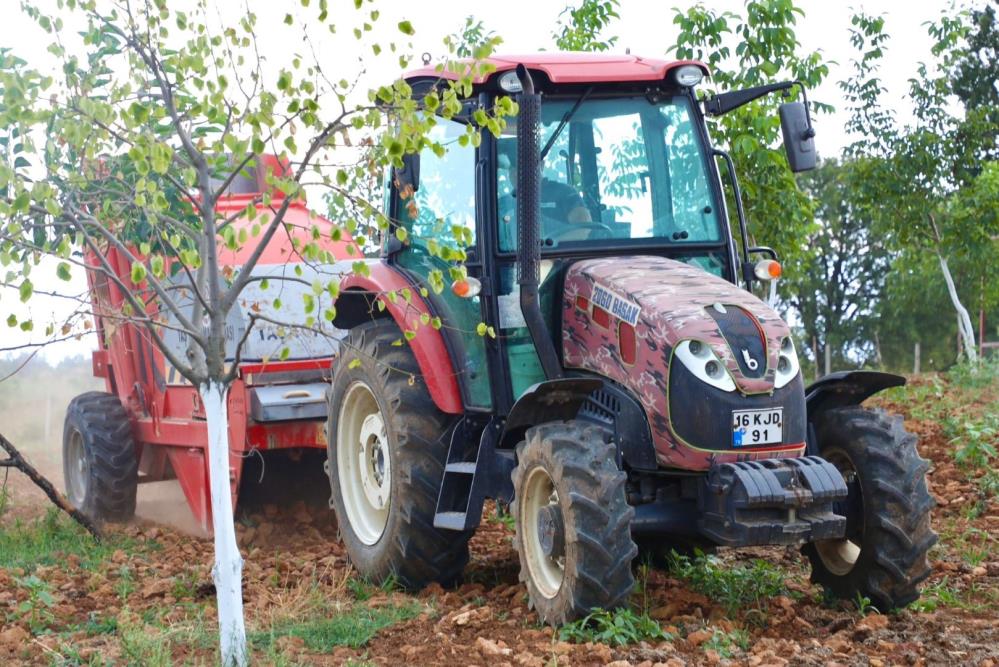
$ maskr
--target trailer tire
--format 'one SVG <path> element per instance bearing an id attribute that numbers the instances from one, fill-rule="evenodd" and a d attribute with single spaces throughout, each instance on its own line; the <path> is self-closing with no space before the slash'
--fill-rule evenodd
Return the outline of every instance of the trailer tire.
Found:
<path id="1" fill-rule="evenodd" d="M 928 492 L 925 477 L 930 464 L 917 453 L 915 436 L 904 429 L 901 417 L 881 411 L 852 406 L 827 411 L 817 419 L 816 432 L 820 454 L 843 471 L 850 494 L 846 501 L 836 504 L 836 512 L 847 516 L 847 538 L 806 544 L 803 548 L 812 565 L 811 579 L 834 597 L 853 600 L 866 596 L 881 613 L 904 607 L 919 598 L 919 585 L 931 573 L 926 554 L 938 539 L 930 524 L 930 514 L 935 502 Z"/>
<path id="2" fill-rule="evenodd" d="M 97 521 L 124 522 L 132 518 L 135 512 L 138 477 L 138 460 L 128 415 L 116 396 L 103 392 L 87 392 L 74 398 L 68 406 L 64 424 L 63 441 L 63 464 L 65 485 L 69 501 L 85 515 Z"/>
<path id="3" fill-rule="evenodd" d="M 337 518 L 340 535 L 351 561 L 361 575 L 380 582 L 393 578 L 405 588 L 416 591 L 432 581 L 451 586 L 459 580 L 469 557 L 467 544 L 474 531 L 454 531 L 435 528 L 433 523 L 452 431 L 457 419 L 439 410 L 430 396 L 414 357 L 393 320 L 377 320 L 352 328 L 336 361 L 328 401 L 327 439 L 328 445 L 328 470 L 332 492 L 331 505 Z"/>
<path id="4" fill-rule="evenodd" d="M 627 504 L 625 488 L 626 474 L 617 467 L 614 447 L 605 431 L 594 425 L 574 421 L 537 425 L 527 430 L 526 439 L 517 446 L 518 463 L 512 474 L 515 494 L 512 510 L 516 526 L 515 544 L 520 560 L 520 580 L 527 586 L 529 602 L 544 623 L 560 625 L 586 615 L 596 608 L 611 609 L 626 604 L 634 585 L 631 565 L 638 551 L 629 531 L 635 508 Z"/>

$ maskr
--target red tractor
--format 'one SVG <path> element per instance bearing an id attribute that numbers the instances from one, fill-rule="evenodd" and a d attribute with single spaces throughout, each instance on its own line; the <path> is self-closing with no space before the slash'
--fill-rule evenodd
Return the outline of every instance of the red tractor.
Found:
<path id="1" fill-rule="evenodd" d="M 327 446 L 333 509 L 349 555 L 361 574 L 377 579 L 393 576 L 409 588 L 459 579 L 487 497 L 512 506 L 521 570 L 531 603 L 544 621 L 555 624 L 625 602 L 633 587 L 632 564 L 638 554 L 693 546 L 802 545 L 816 581 L 841 598 L 868 597 L 882 611 L 912 603 L 929 571 L 926 554 L 934 542 L 923 460 L 900 418 L 859 406 L 866 398 L 905 379 L 875 372 L 835 373 L 805 388 L 790 328 L 751 288 L 780 276 L 773 250 L 750 247 L 737 184 L 729 155 L 711 145 L 705 119 L 798 83 L 777 83 L 698 100 L 695 89 L 708 69 L 702 64 L 605 55 L 545 54 L 492 58 L 493 72 L 478 79 L 459 116 L 438 120 L 433 132 L 451 150 L 409 155 L 386 181 L 387 216 L 408 233 L 390 234 L 366 275 L 344 276 L 333 325 L 347 332 L 347 343 L 333 357 L 324 439 L 314 408 L 273 421 L 247 406 L 269 392 L 295 397 L 299 381 L 317 381 L 327 362 L 313 359 L 253 366 L 230 396 L 233 453 L 282 446 Z M 136 339 L 96 354 L 94 366 L 110 380 L 101 410 L 137 424 L 133 459 L 147 475 L 162 474 L 167 459 L 184 484 L 185 464 L 200 476 L 188 500 L 205 518 L 203 432 L 193 388 L 155 388 L 155 353 Z M 788 101 L 779 109 L 789 164 L 796 172 L 814 167 L 816 158 L 807 104 Z M 457 141 L 477 115 L 510 94 L 519 102 L 519 116 L 500 137 L 484 131 L 479 146 Z M 449 75 L 429 67 L 406 76 L 418 100 Z M 739 240 L 733 236 L 718 165 L 726 160 L 735 195 Z M 448 257 L 462 257 L 469 277 L 436 291 L 455 264 Z M 67 478 L 77 416 L 89 409 L 84 399 L 67 419 Z M 124 488 L 123 515 L 135 491 Z M 128 437 L 121 426 L 104 440 Z"/>

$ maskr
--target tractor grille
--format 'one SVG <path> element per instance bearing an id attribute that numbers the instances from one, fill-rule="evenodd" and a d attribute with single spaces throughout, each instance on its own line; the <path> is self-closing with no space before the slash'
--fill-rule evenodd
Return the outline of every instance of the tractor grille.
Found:
<path id="1" fill-rule="evenodd" d="M 678 437 L 693 446 L 704 449 L 718 451 L 733 451 L 732 411 L 783 407 L 784 428 L 782 445 L 799 444 L 805 442 L 806 428 L 806 418 L 803 383 L 800 374 L 785 387 L 775 390 L 772 395 L 764 394 L 747 396 L 737 391 L 728 392 L 709 386 L 697 378 L 681 363 L 671 363 L 668 394 L 671 428 Z M 767 449 L 767 445 L 755 449 Z"/>

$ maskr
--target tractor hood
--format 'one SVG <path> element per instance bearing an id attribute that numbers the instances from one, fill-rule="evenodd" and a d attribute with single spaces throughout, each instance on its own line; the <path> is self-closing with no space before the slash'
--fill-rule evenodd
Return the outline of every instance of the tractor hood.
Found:
<path id="1" fill-rule="evenodd" d="M 566 270 L 562 318 L 562 347 L 565 367 L 596 373 L 612 380 L 639 401 L 646 412 L 659 465 L 704 471 L 717 462 L 800 455 L 804 448 L 806 422 L 803 384 L 789 328 L 774 310 L 747 291 L 691 265 L 659 257 L 637 256 L 577 261 Z M 776 433 L 768 431 L 758 444 L 747 444 L 733 424 L 742 413 L 777 425 Z"/>
<path id="2" fill-rule="evenodd" d="M 605 364 L 617 361 L 627 368 L 630 353 L 626 346 L 626 359 L 620 359 L 620 323 L 634 327 L 637 339 L 634 357 L 660 357 L 686 340 L 707 344 L 743 394 L 757 394 L 773 391 L 781 342 L 791 334 L 788 326 L 773 309 L 747 291 L 691 265 L 659 257 L 641 256 L 587 260 L 576 263 L 568 271 L 565 284 L 566 297 L 576 311 L 589 310 L 589 319 L 597 324 L 596 330 L 606 329 L 610 339 L 600 346 L 598 354 Z M 562 334 L 567 365 L 577 366 L 584 332 L 567 326 Z M 600 310 L 609 313 L 610 327 L 599 326 L 608 319 Z M 642 355 L 642 346 L 653 355 Z"/>

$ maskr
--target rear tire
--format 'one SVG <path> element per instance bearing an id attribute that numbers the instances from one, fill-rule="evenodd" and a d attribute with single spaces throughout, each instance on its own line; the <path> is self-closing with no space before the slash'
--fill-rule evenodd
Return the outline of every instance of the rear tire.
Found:
<path id="1" fill-rule="evenodd" d="M 515 545 L 520 559 L 520 579 L 527 587 L 530 604 L 545 623 L 560 625 L 586 615 L 596 608 L 612 609 L 626 604 L 634 584 L 631 564 L 638 552 L 629 530 L 635 509 L 627 504 L 625 488 L 626 474 L 616 466 L 615 448 L 602 429 L 582 422 L 570 421 L 540 425 L 527 430 L 526 439 L 517 446 L 518 465 L 512 473 L 515 495 L 512 511 L 516 521 Z"/>
<path id="2" fill-rule="evenodd" d="M 327 438 L 328 444 L 328 469 L 332 491 L 331 503 L 338 521 L 339 531 L 352 563 L 363 576 L 381 582 L 393 576 L 406 588 L 418 589 L 433 581 L 449 586 L 459 580 L 468 558 L 468 541 L 474 532 L 442 530 L 432 526 L 455 418 L 440 411 L 430 397 L 411 349 L 406 344 L 392 345 L 403 338 L 392 320 L 379 320 L 352 329 L 335 364 L 328 404 Z"/>
<path id="3" fill-rule="evenodd" d="M 935 504 L 927 489 L 925 476 L 930 464 L 917 453 L 916 437 L 904 429 L 901 417 L 859 407 L 847 407 L 828 411 L 816 422 L 816 433 L 821 455 L 843 471 L 850 494 L 846 502 L 836 504 L 836 512 L 847 517 L 846 539 L 823 541 L 805 545 L 803 551 L 811 561 L 813 582 L 820 584 L 833 596 L 853 600 L 865 596 L 882 612 L 908 605 L 919 597 L 919 585 L 930 573 L 926 555 L 938 538 L 930 527 L 930 511 Z"/>
<path id="4" fill-rule="evenodd" d="M 116 396 L 103 392 L 88 392 L 74 398 L 68 406 L 64 424 L 63 443 L 63 463 L 65 484 L 69 501 L 82 513 L 96 521 L 125 522 L 132 518 L 135 512 L 138 477 L 138 462 L 129 417 Z"/>

